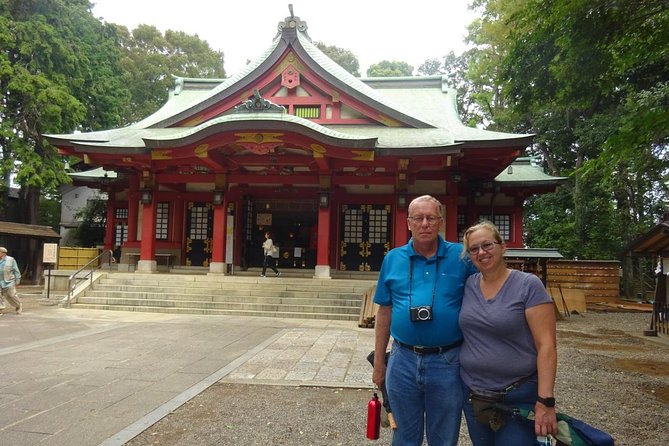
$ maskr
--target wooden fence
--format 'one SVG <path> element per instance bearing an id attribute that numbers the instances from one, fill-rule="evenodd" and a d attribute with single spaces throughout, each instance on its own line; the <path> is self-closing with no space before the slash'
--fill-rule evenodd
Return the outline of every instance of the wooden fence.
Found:
<path id="1" fill-rule="evenodd" d="M 91 260 L 100 254 L 100 250 L 96 248 L 84 248 L 64 247 L 60 247 L 59 251 L 57 268 L 64 270 L 77 270 L 87 264 Z"/>
<path id="2" fill-rule="evenodd" d="M 577 260 L 550 260 L 547 264 L 547 273 L 546 286 L 550 293 L 558 292 L 557 296 L 552 294 L 558 304 L 559 293 L 560 289 L 568 304 L 568 296 L 573 297 L 575 304 L 578 305 L 579 295 L 583 296 L 586 305 L 604 302 L 614 302 L 620 297 L 620 288 L 621 266 L 619 261 Z"/>

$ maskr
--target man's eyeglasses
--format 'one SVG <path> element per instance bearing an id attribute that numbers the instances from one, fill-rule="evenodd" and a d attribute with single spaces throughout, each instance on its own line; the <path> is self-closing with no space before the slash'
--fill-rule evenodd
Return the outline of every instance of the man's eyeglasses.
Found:
<path id="1" fill-rule="evenodd" d="M 470 256 L 473 255 L 478 255 L 480 251 L 481 250 L 482 250 L 486 252 L 490 252 L 496 244 L 500 244 L 500 242 L 494 241 L 486 241 L 477 246 L 472 246 L 467 249 L 467 253 L 468 252 Z"/>
<path id="2" fill-rule="evenodd" d="M 428 224 L 428 225 L 432 226 L 436 224 L 441 220 L 441 217 L 433 216 L 412 216 L 407 218 L 409 220 L 415 224 L 421 224 L 426 220 Z"/>

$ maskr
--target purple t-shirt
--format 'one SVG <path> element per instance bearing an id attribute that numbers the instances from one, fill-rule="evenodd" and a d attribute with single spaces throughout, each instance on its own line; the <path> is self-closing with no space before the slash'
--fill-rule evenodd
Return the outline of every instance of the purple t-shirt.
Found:
<path id="1" fill-rule="evenodd" d="M 536 359 L 537 353 L 533 337 L 525 317 L 525 309 L 552 301 L 539 278 L 534 275 L 516 270 L 512 270 L 505 283 L 494 298 L 486 301 L 481 292 L 480 287 L 481 274 L 477 273 L 469 277 L 465 286 L 463 302 L 459 318 L 459 323 L 464 336 L 464 342 L 460 351 L 461 376 L 466 385 L 473 389 L 482 390 L 501 390 L 520 379 L 536 372 Z"/>

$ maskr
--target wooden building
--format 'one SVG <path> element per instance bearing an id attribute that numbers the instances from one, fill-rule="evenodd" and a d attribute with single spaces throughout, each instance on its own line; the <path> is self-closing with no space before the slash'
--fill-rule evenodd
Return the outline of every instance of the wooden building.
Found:
<path id="1" fill-rule="evenodd" d="M 532 135 L 495 132 L 465 126 L 458 117 L 455 92 L 443 77 L 355 78 L 317 49 L 308 35 L 306 22 L 292 15 L 279 23 L 279 32 L 265 52 L 238 74 L 226 79 L 177 79 L 165 105 L 155 113 L 128 127 L 78 134 L 44 135 L 65 155 L 80 157 L 88 165 L 118 173 L 118 178 L 100 178 L 99 186 L 109 194 L 105 248 L 121 246 L 121 268 L 136 262 L 139 271 L 156 271 L 161 259 L 174 265 L 204 266 L 217 273 L 261 264 L 263 233 L 269 229 L 280 248 L 279 267 L 314 268 L 316 277 L 331 277 L 332 270 L 377 271 L 387 250 L 408 241 L 407 206 L 411 199 L 422 194 L 434 194 L 444 205 L 446 239 L 457 240 L 464 228 L 484 217 L 497 223 L 510 248 L 523 248 L 523 201 L 530 195 L 552 191 L 562 179 L 548 176 L 528 158 L 517 159 L 532 141 Z"/>
<path id="2" fill-rule="evenodd" d="M 626 255 L 633 257 L 648 257 L 657 261 L 657 266 L 655 271 L 656 279 L 656 285 L 653 297 L 653 312 L 651 317 L 650 328 L 644 332 L 647 335 L 656 335 L 659 333 L 669 335 L 669 213 L 668 211 L 658 224 L 626 246 L 624 251 Z"/>

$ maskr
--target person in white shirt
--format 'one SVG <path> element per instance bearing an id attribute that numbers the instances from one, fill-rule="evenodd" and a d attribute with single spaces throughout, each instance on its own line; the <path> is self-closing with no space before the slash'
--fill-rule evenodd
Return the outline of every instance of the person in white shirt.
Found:
<path id="1" fill-rule="evenodd" d="M 273 270 L 276 276 L 280 276 L 281 274 L 276 267 L 276 263 L 273 256 L 279 250 L 273 243 L 270 232 L 265 232 L 265 240 L 262 246 L 264 252 L 264 256 L 262 272 L 260 276 L 262 277 L 266 277 L 266 270 L 268 266 Z"/>
<path id="2" fill-rule="evenodd" d="M 20 281 L 21 275 L 20 271 L 14 258 L 7 255 L 7 249 L 4 247 L 0 247 L 0 287 L 1 291 L 0 296 L 0 310 L 5 309 L 5 300 L 15 307 L 17 315 L 22 313 L 22 303 L 17 293 L 16 288 Z"/>

